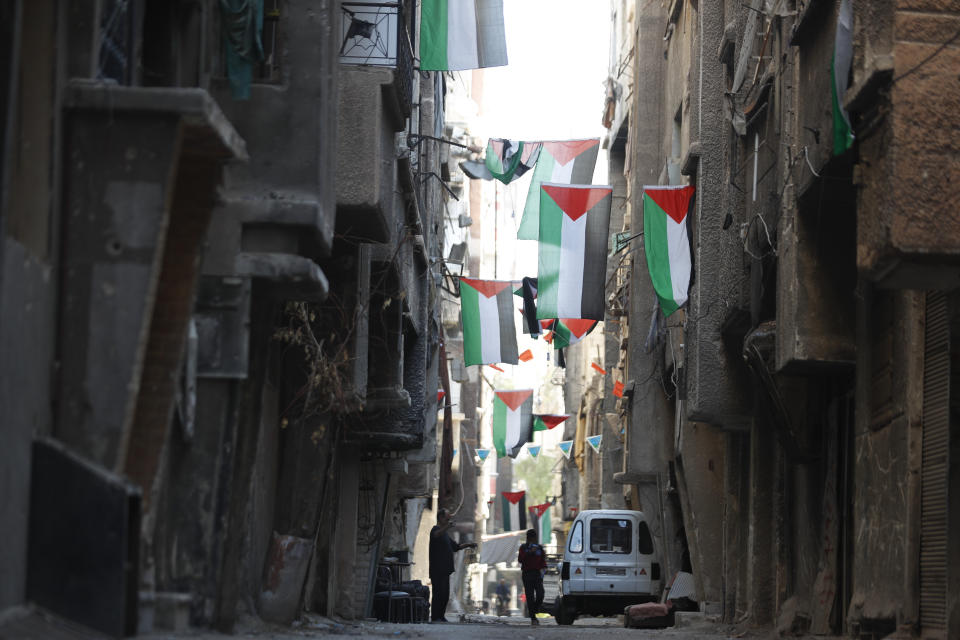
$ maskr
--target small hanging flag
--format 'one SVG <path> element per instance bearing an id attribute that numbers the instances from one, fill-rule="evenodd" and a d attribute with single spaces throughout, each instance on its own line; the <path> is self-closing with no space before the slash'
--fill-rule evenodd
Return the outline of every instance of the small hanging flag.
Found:
<path id="1" fill-rule="evenodd" d="M 489 366 L 494 369 L 502 373 L 504 372 L 504 370 L 498 366 L 494 365 L 495 364 L 490 364 Z"/>
<path id="2" fill-rule="evenodd" d="M 534 458 L 538 457 L 541 450 L 541 445 L 528 445 L 527 448 L 529 454 Z"/>
<path id="3" fill-rule="evenodd" d="M 501 139 L 490 139 L 486 150 L 485 165 L 492 177 L 507 185 L 531 169 L 537 162 L 541 148 L 541 143 Z"/>
<path id="4" fill-rule="evenodd" d="M 527 529 L 526 522 L 527 512 L 525 502 L 525 491 L 520 491 L 516 492 L 501 492 L 503 521 L 503 532 Z"/>
<path id="5" fill-rule="evenodd" d="M 623 382 L 619 380 L 615 382 L 613 389 L 613 395 L 619 398 L 623 397 L 624 386 Z"/>
<path id="6" fill-rule="evenodd" d="M 421 8 L 421 18 L 420 69 L 433 71 L 462 70 L 508 65 L 504 19 L 503 0 L 484 0 L 465 2 L 461 0 L 423 0 Z"/>
<path id="7" fill-rule="evenodd" d="M 512 309 L 511 281 L 501 281 L 460 278 L 461 317 L 463 332 L 463 345 L 464 361 L 466 365 L 501 363 L 517 364 L 517 346 Z"/>
<path id="8" fill-rule="evenodd" d="M 531 350 L 527 349 L 517 357 L 521 362 L 527 362 L 533 359 L 533 355 Z"/>
<path id="9" fill-rule="evenodd" d="M 602 437 L 602 433 L 601 435 L 591 436 L 586 438 L 586 440 L 597 453 L 599 453 L 600 446 Z"/>
<path id="10" fill-rule="evenodd" d="M 643 191 L 644 241 L 648 270 L 663 313 L 666 318 L 685 304 L 688 298 L 692 264 L 687 227 L 687 216 L 694 197 L 695 187 L 689 186 L 645 186 Z"/>
<path id="11" fill-rule="evenodd" d="M 841 0 L 838 13 L 833 56 L 830 67 L 831 77 L 831 90 L 833 121 L 833 155 L 840 155 L 846 151 L 852 146 L 854 139 L 849 115 L 843 105 L 843 97 L 848 87 L 848 80 L 853 54 L 852 32 L 853 20 L 853 9 L 851 0 Z"/>
<path id="12" fill-rule="evenodd" d="M 591 363 L 592 368 L 594 369 L 603 375 L 606 375 L 606 370 L 601 367 L 596 363 L 594 362 L 595 363 Z"/>
<path id="13" fill-rule="evenodd" d="M 528 520 L 531 527 L 537 531 L 540 544 L 550 544 L 552 538 L 551 523 L 551 509 L 553 503 L 549 502 L 532 506 L 528 508 Z"/>
<path id="14" fill-rule="evenodd" d="M 559 319 L 554 323 L 555 335 L 554 348 L 563 348 L 570 346 L 579 342 L 597 326 L 598 321 L 594 320 L 570 319 Z"/>
<path id="15" fill-rule="evenodd" d="M 548 344 L 552 344 L 554 339 L 554 332 L 550 331 L 544 334 L 544 339 Z"/>
<path id="16" fill-rule="evenodd" d="M 477 456 L 482 463 L 486 460 L 490 453 L 490 449 L 481 449 L 477 448 L 476 451 Z"/>
<path id="17" fill-rule="evenodd" d="M 538 414 L 534 416 L 534 431 L 545 431 L 551 429 L 562 423 L 570 417 L 570 414 L 559 415 L 549 414 Z"/>
<path id="18" fill-rule="evenodd" d="M 562 441 L 557 444 L 564 456 L 569 459 L 571 454 L 573 442 L 572 439 L 568 441 Z"/>
<path id="19" fill-rule="evenodd" d="M 442 402 L 443 398 L 445 397 L 446 393 L 444 390 L 438 390 L 437 395 L 437 401 L 438 403 Z"/>
<path id="20" fill-rule="evenodd" d="M 508 455 L 512 458 L 516 458 L 526 443 L 533 441 L 533 389 L 524 390 L 496 390 L 493 405 L 493 439 L 498 459 Z"/>

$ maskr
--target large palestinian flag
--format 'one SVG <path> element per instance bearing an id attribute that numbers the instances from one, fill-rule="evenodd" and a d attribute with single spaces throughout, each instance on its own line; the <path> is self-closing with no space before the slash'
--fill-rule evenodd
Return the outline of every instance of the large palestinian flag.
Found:
<path id="1" fill-rule="evenodd" d="M 511 282 L 460 278 L 461 315 L 463 330 L 464 365 L 504 363 L 517 365 L 518 355 Z"/>
<path id="2" fill-rule="evenodd" d="M 541 143 L 492 138 L 488 142 L 485 157 L 485 165 L 492 177 L 506 184 L 521 177 L 537 163 L 541 150 Z"/>
<path id="3" fill-rule="evenodd" d="M 539 222 L 541 201 L 540 188 L 544 183 L 563 184 L 592 184 L 599 147 L 599 138 L 581 140 L 547 141 L 543 143 L 528 192 L 522 217 L 517 233 L 518 239 L 538 240 L 539 236 Z"/>
<path id="4" fill-rule="evenodd" d="M 539 544 L 544 545 L 550 544 L 552 537 L 551 516 L 552 504 L 548 502 L 529 507 L 529 513 L 531 521 L 531 527 L 537 531 Z"/>
<path id="5" fill-rule="evenodd" d="M 533 389 L 521 390 L 495 391 L 493 411 L 493 441 L 499 458 L 508 456 L 515 459 L 527 442 L 532 442 L 533 426 Z"/>
<path id="6" fill-rule="evenodd" d="M 420 70 L 463 70 L 507 65 L 508 61 L 503 13 L 503 0 L 421 0 L 421 19 Z"/>
<path id="7" fill-rule="evenodd" d="M 555 414 L 538 414 L 534 416 L 534 422 L 533 431 L 545 431 L 554 428 L 565 421 L 570 417 L 570 414 L 557 415 Z"/>
<path id="8" fill-rule="evenodd" d="M 537 318 L 603 319 L 605 306 L 605 277 L 612 189 L 608 186 L 570 185 L 544 184 L 541 189 Z"/>
<path id="9" fill-rule="evenodd" d="M 501 492 L 502 509 L 503 519 L 503 532 L 518 530 L 522 530 L 527 528 L 527 523 L 525 501 L 525 491 L 520 491 L 516 492 Z"/>
<path id="10" fill-rule="evenodd" d="M 644 242 L 649 272 L 664 315 L 669 316 L 687 301 L 691 272 L 691 261 L 690 244 L 687 229 L 687 215 L 696 189 L 692 186 L 645 186 L 643 196 Z"/>

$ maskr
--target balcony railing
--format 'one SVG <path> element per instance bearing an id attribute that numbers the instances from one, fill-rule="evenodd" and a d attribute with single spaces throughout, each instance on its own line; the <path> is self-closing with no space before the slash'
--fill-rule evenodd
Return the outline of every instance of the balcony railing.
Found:
<path id="1" fill-rule="evenodd" d="M 340 63 L 389 67 L 395 70 L 394 80 L 400 104 L 405 117 L 409 115 L 412 102 L 413 76 L 413 56 L 411 42 L 406 23 L 406 19 L 401 2 L 342 2 Z"/>

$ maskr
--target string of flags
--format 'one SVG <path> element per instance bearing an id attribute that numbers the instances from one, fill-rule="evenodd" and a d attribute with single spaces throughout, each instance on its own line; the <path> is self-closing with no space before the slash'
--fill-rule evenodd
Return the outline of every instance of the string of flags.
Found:
<path id="1" fill-rule="evenodd" d="M 558 352 L 557 361 L 563 367 L 563 350 L 584 340 L 604 317 L 606 272 L 613 187 L 590 184 L 600 148 L 599 138 L 543 141 L 490 138 L 483 163 L 471 162 L 464 169 L 471 178 L 495 180 L 508 184 L 531 172 L 532 176 L 516 238 L 537 241 L 537 275 L 509 280 L 488 280 L 460 277 L 461 316 L 465 365 L 486 365 L 504 374 L 503 364 L 517 365 L 535 359 L 531 349 L 519 353 L 516 326 L 516 312 L 523 316 L 523 333 L 536 339 L 540 336 Z M 643 191 L 644 239 L 648 267 L 661 310 L 667 317 L 686 303 L 691 273 L 687 217 L 693 206 L 695 190 L 693 186 L 645 186 Z M 535 458 L 545 450 L 532 442 L 534 433 L 554 428 L 570 416 L 533 415 L 533 389 L 495 390 L 492 422 L 493 449 L 476 449 L 481 464 L 494 449 L 499 457 L 515 458 L 525 449 Z M 622 399 L 626 390 L 623 380 L 613 380 L 612 395 Z M 564 457 L 571 458 L 574 441 L 564 441 L 557 445 Z M 587 437 L 586 441 L 595 452 L 600 453 L 601 435 Z M 608 372 L 599 361 L 590 363 L 593 370 L 605 377 Z M 517 310 L 514 295 L 522 299 L 522 308 Z"/>

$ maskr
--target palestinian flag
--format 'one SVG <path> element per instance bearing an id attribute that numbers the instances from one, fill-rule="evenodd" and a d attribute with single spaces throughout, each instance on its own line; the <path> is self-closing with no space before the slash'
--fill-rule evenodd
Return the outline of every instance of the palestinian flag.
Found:
<path id="1" fill-rule="evenodd" d="M 521 390 L 495 391 L 493 414 L 493 440 L 499 458 L 508 456 L 515 459 L 527 442 L 532 442 L 533 426 L 533 389 Z"/>
<path id="2" fill-rule="evenodd" d="M 522 176 L 536 164 L 541 151 L 541 143 L 490 138 L 488 143 L 485 155 L 485 165 L 492 177 L 504 183 L 508 184 Z"/>
<path id="3" fill-rule="evenodd" d="M 853 145 L 854 137 L 848 113 L 843 106 L 843 97 L 847 90 L 853 52 L 852 38 L 853 14 L 851 0 L 841 0 L 838 13 L 833 56 L 830 69 L 831 75 L 831 89 L 833 124 L 833 154 L 838 155 L 844 153 Z"/>
<path id="4" fill-rule="evenodd" d="M 693 199 L 695 188 L 691 186 L 645 186 L 643 195 L 644 241 L 648 269 L 664 315 L 669 316 L 687 301 L 691 272 L 691 261 L 690 244 L 687 229 L 687 215 Z"/>
<path id="5" fill-rule="evenodd" d="M 527 528 L 527 523 L 525 501 L 525 491 L 520 491 L 516 492 L 501 492 L 502 509 L 503 519 L 503 532 L 518 530 L 522 530 Z"/>
<path id="6" fill-rule="evenodd" d="M 595 320 L 573 319 L 561 319 L 555 323 L 553 330 L 553 346 L 557 349 L 565 348 L 579 342 L 596 327 L 599 322 Z"/>
<path id="7" fill-rule="evenodd" d="M 534 416 L 534 424 L 533 431 L 545 431 L 553 428 L 567 420 L 570 416 L 570 414 L 559 415 L 551 414 L 539 414 Z"/>
<path id="8" fill-rule="evenodd" d="M 497 281 L 460 278 L 461 315 L 463 328 L 464 364 L 469 365 L 499 363 L 518 364 L 518 351 L 511 290 L 512 283 L 508 281 Z"/>
<path id="9" fill-rule="evenodd" d="M 592 184 L 599 147 L 599 138 L 592 139 L 557 141 L 544 141 L 532 178 L 517 235 L 518 239 L 538 240 L 539 236 L 539 222 L 541 201 L 540 188 L 544 183 L 565 184 Z"/>
<path id="10" fill-rule="evenodd" d="M 420 53 L 420 69 L 437 71 L 452 70 L 462 70 L 500 66 L 508 64 L 503 13 L 503 0 L 422 0 L 421 6 Z"/>
<path id="11" fill-rule="evenodd" d="M 529 507 L 529 514 L 531 522 L 531 527 L 537 531 L 539 544 L 544 545 L 550 544 L 552 537 L 551 512 L 552 503 L 549 502 Z"/>
<path id="12" fill-rule="evenodd" d="M 568 318 L 602 320 L 605 308 L 605 277 L 612 188 L 605 186 L 543 184 L 541 191 L 537 318 Z"/>

